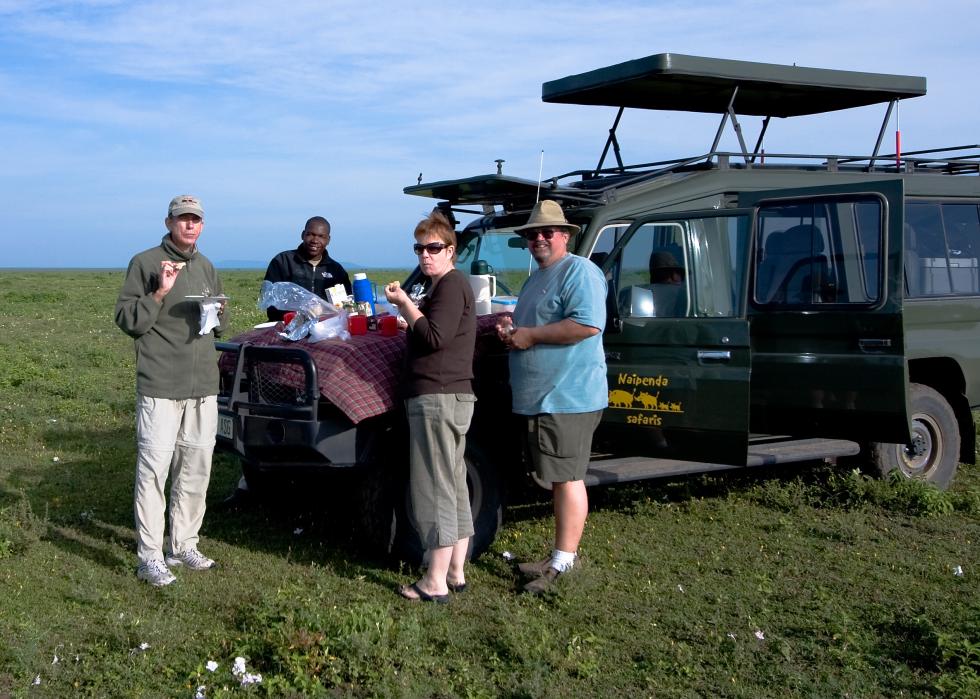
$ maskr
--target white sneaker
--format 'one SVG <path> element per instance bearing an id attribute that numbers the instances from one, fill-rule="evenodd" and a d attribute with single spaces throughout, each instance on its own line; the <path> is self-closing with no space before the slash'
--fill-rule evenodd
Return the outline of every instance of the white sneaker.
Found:
<path id="1" fill-rule="evenodd" d="M 137 568 L 137 577 L 156 587 L 160 587 L 168 585 L 176 581 L 176 578 L 167 567 L 164 561 L 158 559 L 154 559 L 143 563 Z"/>
<path id="2" fill-rule="evenodd" d="M 172 553 L 166 556 L 166 563 L 171 566 L 177 567 L 184 566 L 191 570 L 205 570 L 210 569 L 216 566 L 215 561 L 203 555 L 195 548 L 190 548 L 178 554 Z"/>

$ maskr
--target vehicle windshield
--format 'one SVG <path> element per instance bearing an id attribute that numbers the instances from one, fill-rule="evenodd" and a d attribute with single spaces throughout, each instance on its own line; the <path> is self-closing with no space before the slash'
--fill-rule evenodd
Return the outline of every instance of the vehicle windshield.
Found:
<path id="1" fill-rule="evenodd" d="M 527 249 L 527 242 L 518 236 L 510 228 L 474 230 L 470 238 L 462 245 L 457 255 L 456 268 L 467 274 L 488 274 L 496 276 L 497 295 L 518 295 L 523 284 L 533 268 L 533 261 Z M 461 238 L 466 239 L 464 234 Z"/>

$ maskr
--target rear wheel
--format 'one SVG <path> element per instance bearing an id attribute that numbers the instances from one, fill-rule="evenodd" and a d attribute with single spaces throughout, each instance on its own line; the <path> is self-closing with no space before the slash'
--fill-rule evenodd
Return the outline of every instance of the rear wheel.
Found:
<path id="1" fill-rule="evenodd" d="M 883 443 L 871 444 L 871 457 L 876 475 L 883 477 L 897 470 L 909 478 L 925 480 L 943 489 L 947 488 L 955 476 L 960 450 L 960 433 L 955 413 L 945 398 L 933 388 L 920 384 L 910 384 L 910 401 L 912 425 L 912 442 L 908 445 Z"/>

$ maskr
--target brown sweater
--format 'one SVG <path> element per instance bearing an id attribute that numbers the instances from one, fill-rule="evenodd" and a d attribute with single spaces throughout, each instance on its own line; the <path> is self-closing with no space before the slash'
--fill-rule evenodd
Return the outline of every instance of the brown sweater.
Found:
<path id="1" fill-rule="evenodd" d="M 466 277 L 454 268 L 446 274 L 420 303 L 419 308 L 422 314 L 408 334 L 408 363 L 405 390 L 406 398 L 427 394 L 460 393 L 473 393 L 473 358 L 476 335 L 476 319 L 474 295 Z"/>

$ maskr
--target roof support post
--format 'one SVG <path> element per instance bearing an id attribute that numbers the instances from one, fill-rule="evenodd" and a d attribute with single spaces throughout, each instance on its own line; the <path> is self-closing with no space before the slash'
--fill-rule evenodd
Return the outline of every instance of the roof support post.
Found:
<path id="1" fill-rule="evenodd" d="M 625 108 L 620 106 L 613 125 L 609 130 L 609 135 L 594 174 L 597 177 L 602 168 L 610 147 L 612 146 L 617 163 L 621 172 L 624 170 L 624 164 L 622 160 L 619 145 L 616 136 L 616 131 Z"/>
<path id="2" fill-rule="evenodd" d="M 737 85 L 733 89 L 732 95 L 729 101 L 728 108 L 723 114 L 711 148 L 709 152 L 709 159 L 717 150 L 721 136 L 730 114 L 733 114 L 733 105 L 739 89 Z"/>
<path id="3" fill-rule="evenodd" d="M 873 170 L 873 167 L 878 155 L 885 131 L 890 118 L 891 113 L 894 107 L 897 103 L 897 99 L 890 100 L 879 132 L 874 150 L 868 166 L 869 171 Z"/>
<path id="4" fill-rule="evenodd" d="M 731 119 L 734 130 L 738 139 L 743 156 L 743 158 L 747 166 L 751 166 L 751 162 L 743 136 L 741 126 L 738 120 L 731 103 L 730 102 L 728 109 L 729 115 Z"/>
<path id="5" fill-rule="evenodd" d="M 766 132 L 772 116 L 766 116 L 764 120 L 755 146 L 753 150 L 751 161 L 754 163 L 756 158 L 760 153 L 764 138 Z"/>

